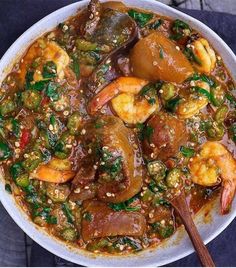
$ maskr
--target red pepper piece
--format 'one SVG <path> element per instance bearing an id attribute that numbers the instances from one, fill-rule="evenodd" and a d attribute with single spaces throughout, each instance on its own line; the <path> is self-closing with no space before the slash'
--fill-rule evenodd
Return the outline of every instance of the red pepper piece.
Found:
<path id="1" fill-rule="evenodd" d="M 30 140 L 31 135 L 29 130 L 27 129 L 23 129 L 22 132 L 20 139 L 20 149 L 24 149 L 29 142 Z"/>

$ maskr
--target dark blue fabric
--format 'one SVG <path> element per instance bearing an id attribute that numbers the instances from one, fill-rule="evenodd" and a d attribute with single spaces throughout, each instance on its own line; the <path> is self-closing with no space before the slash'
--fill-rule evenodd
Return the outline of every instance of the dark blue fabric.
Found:
<path id="1" fill-rule="evenodd" d="M 0 20 L 0 57 L 15 40 L 18 37 L 33 24 L 46 15 L 59 8 L 68 4 L 75 2 L 75 0 L 0 0 L 0 9 L 1 13 Z M 236 39 L 234 34 L 236 33 L 236 16 L 223 13 L 216 13 L 203 11 L 187 10 L 181 10 L 205 23 L 221 36 L 226 43 L 236 52 Z M 208 245 L 210 251 L 217 266 L 236 266 L 236 247 L 235 243 L 236 239 L 236 219 L 228 228 Z M 34 242 L 32 249 L 32 253 L 30 266 L 73 266 L 73 264 L 53 255 L 35 243 Z M 200 264 L 195 254 L 189 256 L 167 266 L 199 266 Z"/>

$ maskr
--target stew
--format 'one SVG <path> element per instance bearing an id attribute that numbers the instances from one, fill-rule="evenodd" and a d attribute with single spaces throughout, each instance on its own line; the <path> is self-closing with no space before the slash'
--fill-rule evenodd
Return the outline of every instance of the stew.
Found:
<path id="1" fill-rule="evenodd" d="M 39 38 L 29 47 L 4 80 L 0 88 L 0 153 L 1 169 L 6 182 L 6 191 L 13 195 L 35 224 L 39 225 L 53 235 L 77 247 L 97 253 L 122 254 L 139 251 L 156 245 L 173 234 L 181 223 L 170 204 L 171 198 L 180 191 L 185 191 L 192 215 L 221 192 L 221 214 L 229 213 L 235 193 L 236 179 L 235 143 L 236 139 L 236 102 L 235 85 L 221 58 L 208 41 L 186 23 L 178 19 L 173 20 L 148 11 L 130 8 L 119 2 L 107 2 L 102 4 L 97 0 L 92 0 L 88 7 Z"/>

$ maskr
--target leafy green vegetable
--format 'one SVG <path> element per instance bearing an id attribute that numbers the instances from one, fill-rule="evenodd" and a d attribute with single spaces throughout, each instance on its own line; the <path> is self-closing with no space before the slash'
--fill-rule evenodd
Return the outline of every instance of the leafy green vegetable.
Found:
<path id="1" fill-rule="evenodd" d="M 207 84 L 211 87 L 216 87 L 217 84 L 216 84 L 215 80 L 212 80 L 214 79 L 204 74 L 199 74 L 195 73 L 195 74 L 186 80 L 191 81 L 195 81 L 200 80 L 204 82 L 209 83 Z"/>
<path id="2" fill-rule="evenodd" d="M 133 18 L 137 23 L 140 27 L 144 27 L 147 23 L 149 21 L 153 18 L 153 14 L 140 12 L 136 11 L 137 10 L 130 9 L 128 12 L 129 16 Z"/>
<path id="3" fill-rule="evenodd" d="M 122 169 L 122 157 L 120 156 L 116 157 L 118 158 L 113 159 L 112 155 L 108 150 L 104 149 L 102 149 L 101 152 L 101 170 L 102 170 L 108 174 L 112 179 L 115 179 L 120 173 Z"/>
<path id="4" fill-rule="evenodd" d="M 165 105 L 165 109 L 168 111 L 173 112 L 175 111 L 179 103 L 181 102 L 182 98 L 179 96 L 177 96 L 167 101 Z"/>
<path id="5" fill-rule="evenodd" d="M 68 144 L 67 140 L 70 139 L 72 140 L 75 137 L 68 132 L 64 132 L 61 136 L 59 140 L 56 142 L 54 150 L 55 150 L 55 154 L 58 158 L 63 159 L 67 158 L 69 155 L 71 151 L 71 149 L 65 146 Z"/>
<path id="6" fill-rule="evenodd" d="M 147 139 L 150 143 L 150 139 L 153 133 L 154 133 L 154 129 L 150 126 L 147 125 L 146 127 L 145 125 L 141 123 L 137 123 L 137 125 L 136 126 L 139 131 L 139 136 L 140 140 L 142 140 Z"/>
<path id="7" fill-rule="evenodd" d="M 159 19 L 155 21 L 149 25 L 149 29 L 154 29 L 154 30 L 158 29 L 161 25 L 162 23 L 163 25 L 163 20 L 161 19 Z"/>
<path id="8" fill-rule="evenodd" d="M 9 170 L 10 172 L 10 174 L 13 179 L 13 180 L 17 180 L 15 179 L 22 173 L 24 169 L 23 168 L 22 162 L 19 162 L 15 163 L 11 166 Z"/>
<path id="9" fill-rule="evenodd" d="M 164 184 L 162 180 L 161 180 L 158 182 L 157 182 L 153 180 L 151 180 L 148 186 L 148 187 L 153 193 L 162 192 L 166 191 L 167 189 L 166 185 Z"/>
<path id="10" fill-rule="evenodd" d="M 5 189 L 9 194 L 13 194 L 12 193 L 11 185 L 7 183 L 5 185 Z"/>
<path id="11" fill-rule="evenodd" d="M 210 102 L 212 102 L 212 97 L 211 93 L 210 93 L 205 89 L 201 87 L 197 86 L 193 86 L 195 87 L 191 87 L 192 90 L 197 92 L 198 93 L 199 93 L 207 97 Z"/>
<path id="12" fill-rule="evenodd" d="M 184 53 L 189 60 L 194 62 L 201 66 L 202 64 L 201 60 L 197 57 L 191 48 L 186 47 L 184 51 Z"/>
<path id="13" fill-rule="evenodd" d="M 74 216 L 73 216 L 68 204 L 67 203 L 63 203 L 62 205 L 62 209 L 66 216 L 69 223 L 73 224 L 74 220 Z"/>
<path id="14" fill-rule="evenodd" d="M 185 36 L 186 36 L 185 32 L 183 31 L 188 30 L 189 30 L 190 33 L 191 29 L 188 24 L 181 20 L 177 19 L 173 22 L 172 28 L 173 34 L 170 35 L 170 39 L 178 41 L 179 40 Z"/>
<path id="15" fill-rule="evenodd" d="M 195 153 L 194 149 L 188 147 L 182 146 L 181 145 L 180 150 L 181 152 L 184 157 L 188 157 L 188 158 L 192 157 Z"/>
<path id="16" fill-rule="evenodd" d="M 31 82 L 33 81 L 34 71 L 30 70 L 29 69 L 26 73 L 25 78 L 26 83 L 25 86 L 26 89 L 30 89 L 31 87 Z"/>
<path id="17" fill-rule="evenodd" d="M 135 251 L 139 251 L 142 250 L 142 246 L 138 242 L 134 240 L 129 238 L 130 237 L 124 237 L 123 239 L 122 237 L 123 243 L 127 244 L 132 247 Z"/>
<path id="18" fill-rule="evenodd" d="M 46 219 L 46 222 L 49 224 L 57 224 L 58 220 L 57 222 L 57 217 L 49 215 Z"/>
<path id="19" fill-rule="evenodd" d="M 161 237 L 163 238 L 167 238 L 171 236 L 174 232 L 174 227 L 173 225 L 169 225 L 165 226 L 162 225 L 158 222 L 151 224 L 152 227 L 154 231 L 158 232 Z"/>
<path id="20" fill-rule="evenodd" d="M 32 84 L 31 84 L 30 88 L 33 89 L 37 90 L 38 91 L 42 91 L 46 88 L 49 81 L 50 80 L 40 80 L 42 81 L 38 81 Z"/>
<path id="21" fill-rule="evenodd" d="M 77 58 L 73 56 L 72 58 L 72 62 L 70 66 L 73 71 L 75 74 L 77 79 L 79 79 L 80 75 L 80 67 L 79 62 Z"/>
<path id="22" fill-rule="evenodd" d="M 144 86 L 139 93 L 140 96 L 150 95 L 148 94 L 151 93 L 151 95 L 156 95 L 157 91 L 160 90 L 163 84 L 163 81 L 157 81 L 159 82 L 152 83 L 152 82 Z"/>
<path id="23" fill-rule="evenodd" d="M 165 199 L 163 198 L 159 198 L 155 200 L 155 204 L 158 205 L 162 205 L 168 208 L 172 205 Z"/>
<path id="24" fill-rule="evenodd" d="M 131 198 L 130 199 L 125 201 L 126 202 L 116 203 L 110 203 L 109 206 L 111 208 L 115 211 L 119 211 L 123 210 L 128 211 L 137 211 L 141 209 L 141 207 L 140 206 L 132 207 L 128 206 L 137 198 L 136 196 Z"/>
<path id="25" fill-rule="evenodd" d="M 4 142 L 0 141 L 0 161 L 3 161 L 10 158 L 12 155 L 12 151 L 8 144 Z"/>
<path id="26" fill-rule="evenodd" d="M 48 61 L 48 63 L 47 61 L 43 67 L 42 75 L 44 79 L 51 78 L 52 78 L 56 77 L 57 73 L 57 68 L 56 64 L 52 61 Z"/>
<path id="27" fill-rule="evenodd" d="M 44 218 L 48 224 L 57 224 L 57 217 L 56 217 L 52 215 L 50 215 L 51 209 L 50 207 L 46 207 L 42 208 L 39 206 L 33 210 L 33 216 L 34 218 L 39 217 Z"/>
<path id="28" fill-rule="evenodd" d="M 54 82 L 49 82 L 45 91 L 45 95 L 47 96 L 54 101 L 57 101 L 59 99 L 58 88 L 58 84 Z"/>
<path id="29" fill-rule="evenodd" d="M 14 135 L 14 136 L 18 138 L 20 133 L 20 125 L 18 120 L 16 119 L 12 119 L 11 121 L 12 127 L 12 131 Z"/>
<path id="30" fill-rule="evenodd" d="M 93 218 L 92 214 L 91 213 L 86 211 L 85 213 L 84 211 L 83 217 L 85 220 L 91 222 Z"/>

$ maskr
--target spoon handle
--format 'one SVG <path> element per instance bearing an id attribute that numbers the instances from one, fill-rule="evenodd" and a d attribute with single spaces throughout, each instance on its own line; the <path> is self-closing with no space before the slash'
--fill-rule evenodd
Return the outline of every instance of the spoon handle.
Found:
<path id="1" fill-rule="evenodd" d="M 195 249 L 199 257 L 201 263 L 203 267 L 215 267 L 215 265 L 210 255 L 208 250 L 204 244 L 198 231 L 194 223 L 190 213 L 189 208 L 187 204 L 184 192 L 183 190 L 182 193 L 171 202 L 173 206 L 181 218 L 186 230 L 187 231 Z"/>

